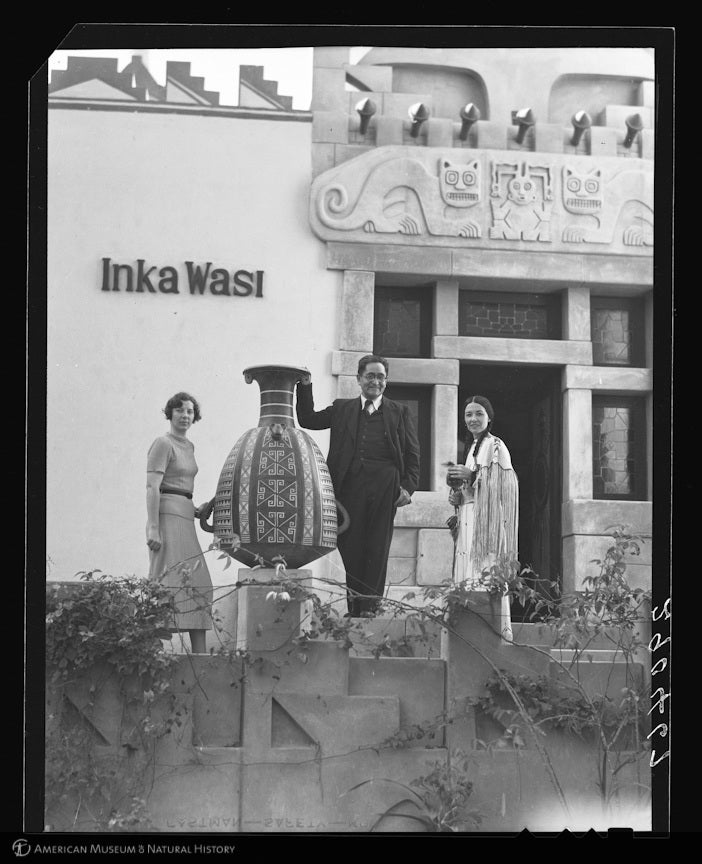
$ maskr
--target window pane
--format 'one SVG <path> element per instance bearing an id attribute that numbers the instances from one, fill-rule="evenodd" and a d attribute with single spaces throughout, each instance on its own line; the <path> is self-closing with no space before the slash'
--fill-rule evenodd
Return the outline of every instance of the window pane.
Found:
<path id="1" fill-rule="evenodd" d="M 591 298 L 591 325 L 593 348 L 593 360 L 595 365 L 635 366 L 643 364 L 642 351 L 644 318 L 642 304 L 638 300 Z"/>
<path id="2" fill-rule="evenodd" d="M 374 305 L 374 338 L 373 349 L 375 353 L 392 357 L 428 357 L 430 349 L 431 329 L 432 291 L 431 286 L 419 288 L 413 286 L 407 288 L 376 286 Z"/>
<path id="3" fill-rule="evenodd" d="M 594 397 L 593 402 L 593 493 L 595 498 L 629 498 L 635 500 L 643 498 L 646 471 L 643 441 L 643 406 L 640 400 L 623 398 L 617 400 Z"/>
<path id="4" fill-rule="evenodd" d="M 512 294 L 492 293 L 488 295 L 478 292 L 463 290 L 459 292 L 459 336 L 486 336 L 506 338 L 541 339 L 560 338 L 560 332 L 555 322 L 559 316 L 557 308 L 557 296 L 549 299 L 532 295 L 516 296 Z"/>

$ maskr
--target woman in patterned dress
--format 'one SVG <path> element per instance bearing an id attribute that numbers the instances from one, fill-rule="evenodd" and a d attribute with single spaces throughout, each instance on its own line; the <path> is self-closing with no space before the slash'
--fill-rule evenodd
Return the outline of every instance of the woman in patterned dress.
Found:
<path id="1" fill-rule="evenodd" d="M 486 578 L 481 572 L 502 558 L 516 559 L 518 554 L 518 483 L 509 452 L 503 441 L 490 432 L 495 413 L 488 398 L 479 395 L 470 397 L 463 405 L 463 418 L 466 426 L 465 465 L 449 465 L 446 482 L 451 486 L 450 501 L 459 507 L 455 558 L 454 581 L 465 584 L 473 590 L 486 590 Z M 505 595 L 502 599 L 499 627 L 503 640 L 512 642 L 509 598 Z"/>
<path id="2" fill-rule="evenodd" d="M 189 393 L 179 392 L 169 399 L 163 412 L 170 423 L 170 430 L 152 443 L 147 455 L 147 512 L 146 541 L 150 551 L 149 577 L 172 589 L 175 609 L 172 631 L 189 631 L 192 653 L 206 653 L 205 631 L 211 628 L 212 581 L 196 535 L 194 519 L 209 515 L 211 504 L 194 507 L 192 500 L 194 478 L 198 470 L 194 455 L 194 445 L 186 438 L 191 425 L 201 418 L 199 403 Z"/>

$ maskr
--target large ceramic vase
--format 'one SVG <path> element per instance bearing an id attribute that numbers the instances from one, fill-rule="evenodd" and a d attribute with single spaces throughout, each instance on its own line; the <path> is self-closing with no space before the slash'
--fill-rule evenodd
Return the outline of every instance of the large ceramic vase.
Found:
<path id="1" fill-rule="evenodd" d="M 259 564 L 273 568 L 281 559 L 288 568 L 299 568 L 333 551 L 337 543 L 337 507 L 332 481 L 321 451 L 309 435 L 294 426 L 293 397 L 295 385 L 308 371 L 293 366 L 267 365 L 244 369 L 246 383 L 256 381 L 260 388 L 260 415 L 258 426 L 245 432 L 234 445 L 222 469 L 214 502 L 212 527 L 203 525 L 219 538 L 221 548 L 249 567 Z"/>

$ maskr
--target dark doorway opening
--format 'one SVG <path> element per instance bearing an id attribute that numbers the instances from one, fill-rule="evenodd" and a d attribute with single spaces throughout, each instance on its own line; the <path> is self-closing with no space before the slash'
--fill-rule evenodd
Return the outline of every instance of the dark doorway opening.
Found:
<path id="1" fill-rule="evenodd" d="M 560 367 L 496 365 L 462 363 L 459 390 L 459 438 L 463 440 L 465 429 L 461 412 L 466 399 L 477 394 L 485 396 L 491 401 L 495 414 L 492 432 L 506 443 L 520 485 L 519 527 L 519 561 L 539 575 L 538 588 L 546 593 L 549 582 L 561 583 L 561 414 Z M 532 610 L 513 602 L 511 615 L 515 621 L 528 620 Z"/>

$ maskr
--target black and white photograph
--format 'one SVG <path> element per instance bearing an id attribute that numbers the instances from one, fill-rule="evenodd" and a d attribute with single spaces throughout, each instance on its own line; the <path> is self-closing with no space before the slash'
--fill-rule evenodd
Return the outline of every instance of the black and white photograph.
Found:
<path id="1" fill-rule="evenodd" d="M 164 855 L 187 843 L 192 851 L 227 855 L 243 839 L 442 833 L 470 836 L 667 836 L 669 814 L 671 593 L 670 534 L 673 28 L 400 26 L 83 24 L 58 43 L 30 84 L 30 154 L 28 407 L 26 625 L 37 636 L 26 649 L 24 822 L 16 828 L 30 852 L 119 850 Z"/>

